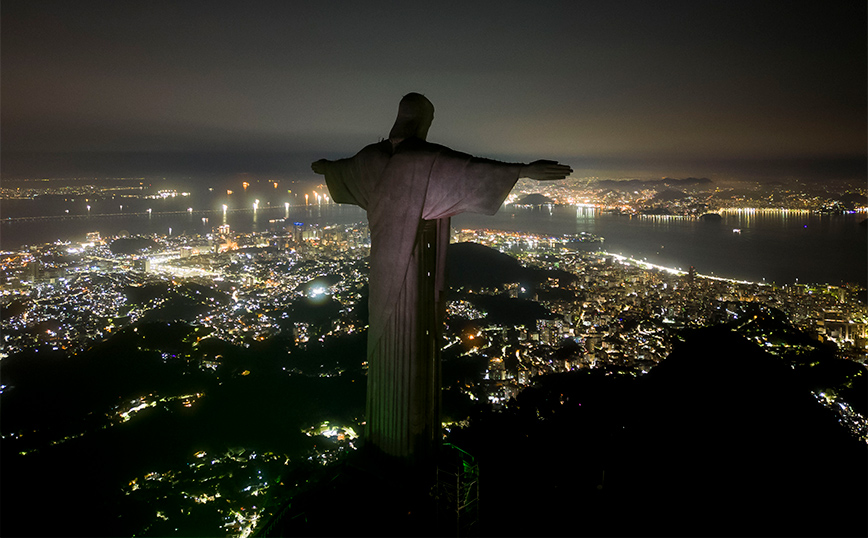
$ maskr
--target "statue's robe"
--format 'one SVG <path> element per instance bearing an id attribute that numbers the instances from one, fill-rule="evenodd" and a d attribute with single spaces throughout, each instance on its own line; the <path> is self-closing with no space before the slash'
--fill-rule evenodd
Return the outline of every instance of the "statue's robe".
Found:
<path id="1" fill-rule="evenodd" d="M 367 449 L 393 456 L 410 465 L 427 460 L 441 442 L 440 405 L 440 336 L 445 312 L 444 291 L 445 254 L 450 238 L 450 217 L 465 211 L 492 215 L 498 210 L 518 179 L 522 164 L 513 164 L 478 158 L 415 138 L 408 138 L 393 148 L 389 140 L 367 146 L 353 157 L 330 163 L 324 176 L 334 202 L 356 204 L 367 211 L 372 242 L 371 249 L 369 286 L 368 373 L 365 444 Z"/>

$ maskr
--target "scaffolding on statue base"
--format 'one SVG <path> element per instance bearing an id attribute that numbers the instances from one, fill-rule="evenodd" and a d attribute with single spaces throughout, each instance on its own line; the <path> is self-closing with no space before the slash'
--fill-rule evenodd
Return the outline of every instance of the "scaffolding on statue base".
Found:
<path id="1" fill-rule="evenodd" d="M 437 468 L 436 497 L 438 518 L 444 530 L 455 536 L 468 536 L 479 522 L 479 469 L 474 457 L 465 451 L 449 443 L 445 443 L 442 448 Z"/>

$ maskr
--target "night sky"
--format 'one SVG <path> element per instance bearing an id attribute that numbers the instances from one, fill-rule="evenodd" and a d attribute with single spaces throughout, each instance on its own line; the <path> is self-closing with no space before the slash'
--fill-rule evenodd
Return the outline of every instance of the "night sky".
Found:
<path id="1" fill-rule="evenodd" d="M 432 2 L 58 2 L 2 0 L 0 40 L 2 147 L 3 151 L 298 152 L 347 155 L 388 135 L 401 95 L 414 90 L 428 95 L 438 111 L 428 139 L 475 154 L 514 160 L 534 158 L 667 160 L 817 158 L 866 158 L 866 6 L 864 2 L 584 2 L 568 1 Z"/>

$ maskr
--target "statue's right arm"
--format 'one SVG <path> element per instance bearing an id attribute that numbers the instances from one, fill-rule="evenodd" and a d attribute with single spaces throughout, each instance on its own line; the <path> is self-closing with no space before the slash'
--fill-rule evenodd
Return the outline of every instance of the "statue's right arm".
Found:
<path id="1" fill-rule="evenodd" d="M 311 164 L 311 169 L 317 174 L 321 175 L 325 175 L 327 168 L 331 161 L 325 159 L 321 159 L 316 161 Z"/>
<path id="2" fill-rule="evenodd" d="M 331 198 L 335 203 L 347 203 L 361 206 L 366 199 L 358 178 L 357 168 L 354 164 L 354 158 L 334 160 L 321 159 L 312 163 L 310 168 L 317 174 L 324 175 Z"/>
<path id="3" fill-rule="evenodd" d="M 538 160 L 523 166 L 520 172 L 519 178 L 528 178 L 541 181 L 559 180 L 563 179 L 573 171 L 571 167 L 551 160 Z"/>

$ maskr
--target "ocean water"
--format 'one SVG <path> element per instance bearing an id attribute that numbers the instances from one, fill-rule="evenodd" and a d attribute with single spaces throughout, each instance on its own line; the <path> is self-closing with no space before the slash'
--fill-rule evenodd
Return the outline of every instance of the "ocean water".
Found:
<path id="1" fill-rule="evenodd" d="M 685 218 L 615 215 L 588 208 L 558 206 L 550 208 L 506 208 L 493 217 L 462 215 L 453 220 L 453 226 L 482 227 L 555 234 L 570 234 L 586 231 L 604 238 L 603 249 L 609 252 L 646 260 L 653 264 L 686 270 L 693 265 L 700 274 L 758 282 L 791 283 L 868 284 L 868 240 L 865 226 L 860 225 L 866 214 L 826 215 L 777 211 L 773 212 L 725 213 L 719 222 Z"/>
<path id="2" fill-rule="evenodd" d="M 463 214 L 453 218 L 453 228 L 485 228 L 557 235 L 589 232 L 604 238 L 602 249 L 668 267 L 687 269 L 693 265 L 698 273 L 757 282 L 839 284 L 847 282 L 868 286 L 868 229 L 860 224 L 866 214 L 823 215 L 800 212 L 759 212 L 725 213 L 720 223 L 686 218 L 614 215 L 590 208 L 567 206 L 526 208 L 506 206 L 493 216 Z M 124 231 L 134 234 L 203 234 L 224 223 L 237 232 L 263 231 L 283 226 L 283 221 L 321 224 L 361 222 L 366 214 L 356 206 L 327 203 L 304 203 L 302 195 L 264 191 L 234 194 L 203 192 L 159 200 L 129 199 L 87 199 L 83 197 L 41 197 L 35 200 L 4 200 L 0 209 L 0 248 L 7 250 L 59 240 L 83 240 L 86 232 L 99 231 L 105 238 Z M 15 220 L 33 216 L 45 217 L 37 220 Z M 258 198 L 260 202 L 256 211 L 251 208 Z M 223 202 L 230 207 L 223 213 Z"/>

